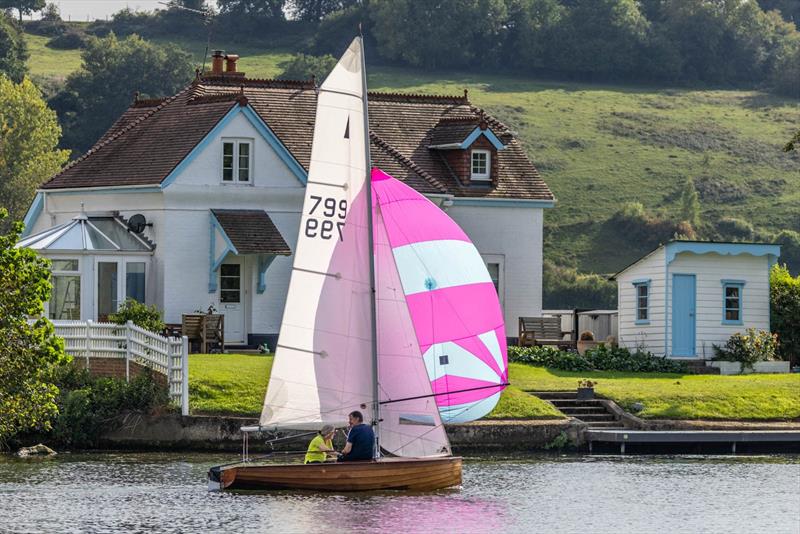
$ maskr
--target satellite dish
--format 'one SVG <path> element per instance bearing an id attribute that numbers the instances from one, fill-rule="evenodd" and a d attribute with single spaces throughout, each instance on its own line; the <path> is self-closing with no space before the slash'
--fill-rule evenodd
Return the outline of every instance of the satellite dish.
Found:
<path id="1" fill-rule="evenodd" d="M 140 214 L 135 214 L 129 219 L 127 224 L 129 229 L 133 232 L 140 235 L 148 224 L 144 216 Z"/>

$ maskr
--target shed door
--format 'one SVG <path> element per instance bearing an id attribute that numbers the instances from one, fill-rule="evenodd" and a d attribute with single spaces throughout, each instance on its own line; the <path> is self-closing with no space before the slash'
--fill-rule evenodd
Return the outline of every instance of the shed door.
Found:
<path id="1" fill-rule="evenodd" d="M 672 309 L 672 356 L 695 356 L 695 309 L 696 305 L 695 284 L 695 275 L 674 274 L 673 278 Z"/>

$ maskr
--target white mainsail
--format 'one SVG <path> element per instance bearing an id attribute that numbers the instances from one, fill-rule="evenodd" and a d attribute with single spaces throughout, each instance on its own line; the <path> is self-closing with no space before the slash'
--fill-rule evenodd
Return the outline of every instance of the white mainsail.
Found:
<path id="1" fill-rule="evenodd" d="M 290 283 L 273 366 L 260 422 L 262 427 L 319 429 L 321 423 L 345 425 L 349 411 L 360 410 L 370 421 L 373 396 L 371 294 L 367 186 L 367 159 L 365 139 L 362 68 L 362 39 L 356 38 L 320 88 L 309 173 Z"/>

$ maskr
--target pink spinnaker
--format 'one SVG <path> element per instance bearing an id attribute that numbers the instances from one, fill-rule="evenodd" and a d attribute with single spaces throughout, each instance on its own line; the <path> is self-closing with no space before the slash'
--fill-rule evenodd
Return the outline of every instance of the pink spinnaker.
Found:
<path id="1" fill-rule="evenodd" d="M 375 244 L 380 244 L 383 234 L 388 241 L 389 247 L 375 246 L 379 310 L 382 290 L 386 294 L 388 288 L 381 288 L 381 269 L 396 269 L 398 286 L 394 289 L 403 295 L 419 352 L 444 422 L 467 422 L 484 416 L 494 408 L 507 382 L 507 351 L 503 316 L 496 290 L 480 254 L 460 227 L 438 207 L 416 191 L 378 169 L 372 169 L 372 182 Z M 396 337 L 405 326 L 402 322 L 383 320 L 379 312 L 378 339 Z M 385 363 L 381 357 L 381 375 Z"/>

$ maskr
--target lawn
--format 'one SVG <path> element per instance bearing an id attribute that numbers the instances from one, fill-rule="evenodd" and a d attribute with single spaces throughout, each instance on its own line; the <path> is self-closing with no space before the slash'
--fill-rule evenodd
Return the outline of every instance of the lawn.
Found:
<path id="1" fill-rule="evenodd" d="M 594 372 L 567 372 L 511 363 L 510 368 L 511 382 L 520 389 L 542 391 L 575 389 L 580 378 L 587 378 L 598 381 L 596 390 L 600 395 L 612 399 L 628 410 L 635 402 L 641 402 L 646 408 L 638 415 L 645 418 L 688 419 L 800 419 L 800 374 L 727 376 L 703 375 L 680 375 L 649 373 Z"/>
<path id="2" fill-rule="evenodd" d="M 257 416 L 260 414 L 273 360 L 272 356 L 243 354 L 192 354 L 189 361 L 189 387 L 191 412 L 197 414 L 215 414 Z M 489 418 L 500 419 L 548 418 L 561 418 L 560 413 L 551 405 L 512 386 L 505 390 L 498 405 Z"/>
<path id="3" fill-rule="evenodd" d="M 758 228 L 773 231 L 796 227 L 800 188 L 799 160 L 780 151 L 800 122 L 800 102 L 752 90 L 695 89 L 562 82 L 478 73 L 429 72 L 405 68 L 369 66 L 369 89 L 378 90 L 459 95 L 467 88 L 472 102 L 486 109 L 513 128 L 558 200 L 557 208 L 546 211 L 544 257 L 561 264 L 578 266 L 581 271 L 612 273 L 647 252 L 648 245 L 633 242 L 608 220 L 624 201 L 641 201 L 648 210 L 661 210 L 668 215 L 678 214 L 679 192 L 687 176 L 694 177 L 701 192 L 702 216 L 709 222 L 728 216 L 746 219 Z M 240 67 L 251 77 L 273 77 L 281 71 L 277 64 L 290 56 L 291 37 L 285 38 L 281 50 L 257 45 L 225 42 L 211 45 L 241 54 Z M 62 78 L 80 66 L 79 51 L 57 51 L 45 47 L 46 38 L 26 35 L 32 53 L 29 63 L 33 75 Z M 198 65 L 206 48 L 205 40 L 156 40 L 188 50 Z"/>

